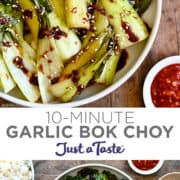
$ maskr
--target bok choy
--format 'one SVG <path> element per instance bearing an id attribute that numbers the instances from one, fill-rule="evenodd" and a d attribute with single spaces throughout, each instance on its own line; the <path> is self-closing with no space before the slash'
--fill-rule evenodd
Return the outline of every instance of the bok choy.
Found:
<path id="1" fill-rule="evenodd" d="M 21 11 L 18 11 L 18 6 L 13 8 L 14 7 L 10 4 L 6 4 L 0 3 L 0 17 L 1 21 L 0 26 L 0 30 L 2 34 L 1 41 L 2 42 L 1 49 L 3 57 L 5 61 L 5 63 L 12 77 L 24 95 L 29 101 L 34 102 L 38 100 L 40 96 L 38 86 L 33 81 L 36 77 L 37 70 L 36 69 L 36 65 L 34 61 L 25 50 L 22 45 L 26 45 L 27 50 L 29 47 L 25 41 L 23 39 L 22 34 L 22 27 L 21 20 L 22 16 Z"/>
<path id="2" fill-rule="evenodd" d="M 132 1 L 128 0 L 120 0 L 116 1 L 104 0 L 0 0 L 0 81 L 1 87 L 6 94 L 17 86 L 27 100 L 31 102 L 38 102 L 49 103 L 54 101 L 65 102 L 71 101 L 87 87 L 93 83 L 97 83 L 106 86 L 108 86 L 112 84 L 125 49 L 147 39 L 149 35 L 148 29 L 140 15 L 149 7 L 151 0 L 136 0 Z M 99 174 L 96 179 L 106 179 L 107 175 L 101 175 Z"/>

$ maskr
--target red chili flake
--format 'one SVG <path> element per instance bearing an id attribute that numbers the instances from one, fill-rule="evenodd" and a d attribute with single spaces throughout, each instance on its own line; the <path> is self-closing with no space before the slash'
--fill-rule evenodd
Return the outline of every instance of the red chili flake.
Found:
<path id="1" fill-rule="evenodd" d="M 44 73 L 43 72 L 43 67 L 41 63 L 38 68 L 40 72 Z"/>
<path id="2" fill-rule="evenodd" d="M 84 28 L 80 29 L 77 29 L 77 30 L 76 34 L 81 38 L 86 35 L 87 35 L 87 29 L 82 29 Z"/>
<path id="3" fill-rule="evenodd" d="M 48 50 L 46 50 L 41 56 L 41 57 L 46 59 L 47 57 L 48 59 L 47 53 L 48 55 Z"/>
<path id="4" fill-rule="evenodd" d="M 34 73 L 33 73 L 30 78 L 29 81 L 32 85 L 38 86 L 38 79 L 36 74 Z"/>
<path id="5" fill-rule="evenodd" d="M 11 47 L 11 43 L 7 41 L 6 42 L 4 41 L 2 42 L 3 46 L 7 47 Z"/>
<path id="6" fill-rule="evenodd" d="M 54 47 L 52 46 L 50 46 L 50 51 L 53 51 L 54 49 Z"/>
<path id="7" fill-rule="evenodd" d="M 67 37 L 68 36 L 66 32 L 62 31 L 58 26 L 56 27 L 51 28 L 53 29 L 48 30 L 48 28 L 41 29 L 39 34 L 39 38 L 41 38 L 41 39 L 45 37 L 49 37 L 48 38 L 52 37 L 56 40 L 59 40 L 62 36 Z"/>
<path id="8" fill-rule="evenodd" d="M 107 16 L 111 19 L 113 19 L 115 17 L 112 15 Z"/>
<path id="9" fill-rule="evenodd" d="M 28 18 L 32 19 L 33 15 L 32 16 L 32 11 L 30 10 L 24 10 L 23 14 L 24 16 L 24 18 Z"/>
<path id="10" fill-rule="evenodd" d="M 73 7 L 75 8 L 71 9 L 71 13 L 77 13 L 77 7 Z"/>
<path id="11" fill-rule="evenodd" d="M 57 83 L 59 81 L 59 77 L 56 77 L 52 79 L 51 82 L 52 85 Z"/>
<path id="12" fill-rule="evenodd" d="M 51 34 L 53 38 L 57 40 L 61 38 L 62 36 L 67 37 L 67 32 L 66 34 L 63 30 L 62 32 L 58 26 L 57 27 L 53 27 L 51 31 Z"/>
<path id="13" fill-rule="evenodd" d="M 89 19 L 84 17 L 82 20 L 83 20 L 83 24 L 87 23 L 89 20 Z"/>
<path id="14" fill-rule="evenodd" d="M 96 28 L 93 24 L 91 25 L 89 30 L 92 32 L 96 32 Z"/>
<path id="15" fill-rule="evenodd" d="M 39 38 L 42 39 L 45 37 L 50 37 L 51 35 L 50 30 L 49 32 L 48 28 L 41 28 L 39 32 Z"/>
<path id="16" fill-rule="evenodd" d="M 95 10 L 97 8 L 97 4 L 92 4 L 91 6 L 90 4 L 88 8 L 91 9 Z"/>
<path id="17" fill-rule="evenodd" d="M 105 9 L 97 6 L 96 4 L 91 4 L 93 5 L 89 5 L 88 9 L 90 12 L 96 10 L 101 14 L 104 15 L 106 15 L 106 13 Z"/>
<path id="18" fill-rule="evenodd" d="M 35 6 L 35 8 L 40 15 L 43 11 L 43 8 L 38 6 Z"/>
<path id="19" fill-rule="evenodd" d="M 26 67 L 24 66 L 23 59 L 21 57 L 17 56 L 13 59 L 13 63 L 17 66 L 16 67 L 20 69 L 26 74 L 28 73 L 28 71 Z"/>
<path id="20" fill-rule="evenodd" d="M 104 8 L 97 8 L 95 9 L 103 15 L 106 15 L 106 12 Z"/>
<path id="21" fill-rule="evenodd" d="M 48 63 L 51 64 L 52 62 L 51 58 L 50 60 L 49 58 Z"/>
<path id="22" fill-rule="evenodd" d="M 8 19 L 6 17 L 2 16 L 1 18 L 0 16 L 0 24 L 3 25 L 8 22 Z"/>

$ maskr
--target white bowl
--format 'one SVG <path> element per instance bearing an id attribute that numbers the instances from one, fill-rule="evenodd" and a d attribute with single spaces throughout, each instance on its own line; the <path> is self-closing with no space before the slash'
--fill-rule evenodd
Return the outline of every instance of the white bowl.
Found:
<path id="1" fill-rule="evenodd" d="M 144 175 L 148 175 L 156 173 L 159 169 L 160 171 L 160 169 L 162 166 L 164 162 L 163 160 L 159 160 L 158 164 L 152 169 L 148 170 L 141 170 L 136 167 L 132 162 L 132 160 L 128 160 L 128 163 L 132 170 L 139 174 Z"/>
<path id="2" fill-rule="evenodd" d="M 159 178 L 159 180 L 180 180 L 180 172 L 171 172 L 173 173 L 169 173 Z"/>
<path id="3" fill-rule="evenodd" d="M 119 72 L 116 75 L 114 82 L 111 86 L 107 87 L 102 86 L 98 85 L 94 85 L 90 87 L 83 91 L 83 93 L 71 102 L 67 103 L 64 103 L 54 102 L 50 104 L 34 103 L 29 102 L 25 100 L 18 90 L 15 90 L 9 94 L 6 94 L 1 91 L 0 92 L 0 97 L 19 105 L 33 107 L 54 107 L 52 106 L 59 107 L 74 107 L 83 105 L 97 100 L 107 95 L 116 89 L 129 79 L 138 68 L 141 64 L 149 52 L 152 46 L 156 36 L 158 29 L 160 21 L 161 14 L 162 8 L 162 0 L 152 0 L 151 6 L 149 8 L 145 13 L 143 17 L 145 21 L 152 29 L 151 34 L 148 40 L 138 44 L 132 47 L 128 48 L 129 57 L 125 67 Z"/>
<path id="4" fill-rule="evenodd" d="M 146 77 L 143 88 L 143 96 L 144 102 L 146 107 L 155 107 L 155 106 L 152 101 L 151 94 L 151 86 L 153 81 L 155 77 L 158 73 L 159 72 L 164 68 L 170 65 L 175 64 L 180 64 L 180 56 L 173 56 L 162 60 L 159 62 L 151 69 Z"/>
<path id="5" fill-rule="evenodd" d="M 124 178 L 126 180 L 132 180 L 132 178 L 125 173 L 118 169 L 111 166 L 100 164 L 92 163 L 94 164 L 86 164 L 77 166 L 68 170 L 61 174 L 57 177 L 56 176 L 55 180 L 63 180 L 63 177 L 69 175 L 76 175 L 78 171 L 86 167 L 88 167 L 96 169 L 100 171 L 100 172 L 104 170 L 110 171 L 112 173 L 116 175 L 118 179 L 122 179 Z"/>

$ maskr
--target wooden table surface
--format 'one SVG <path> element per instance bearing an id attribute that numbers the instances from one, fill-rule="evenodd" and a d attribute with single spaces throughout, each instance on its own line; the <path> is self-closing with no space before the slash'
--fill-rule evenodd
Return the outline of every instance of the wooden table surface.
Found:
<path id="1" fill-rule="evenodd" d="M 127 161 L 34 161 L 34 165 L 36 174 L 36 179 L 34 180 L 54 180 L 55 178 L 56 177 L 63 172 L 68 169 L 81 164 L 92 163 L 99 163 L 113 166 L 125 172 L 134 180 L 158 180 L 158 178 L 170 172 L 180 172 L 180 161 L 165 161 L 163 167 L 158 172 L 153 175 L 145 176 L 138 175 L 131 170 L 128 165 Z"/>

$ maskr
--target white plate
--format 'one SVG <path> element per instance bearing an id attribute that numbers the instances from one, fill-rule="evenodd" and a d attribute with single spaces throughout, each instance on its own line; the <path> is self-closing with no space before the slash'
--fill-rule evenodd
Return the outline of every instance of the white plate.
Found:
<path id="1" fill-rule="evenodd" d="M 0 92 L 0 97 L 19 105 L 33 107 L 54 107 L 74 107 L 83 105 L 97 100 L 107 95 L 116 89 L 129 79 L 138 68 L 141 64 L 149 52 L 152 46 L 156 36 L 158 29 L 160 21 L 161 14 L 162 8 L 162 0 L 152 0 L 152 4 L 146 12 L 143 17 L 146 23 L 151 27 L 152 27 L 152 31 L 150 36 L 148 40 L 138 44 L 132 47 L 128 48 L 129 57 L 126 65 L 121 71 L 117 73 L 113 84 L 107 88 L 103 86 L 98 85 L 94 85 L 90 87 L 83 91 L 83 93 L 71 102 L 67 103 L 64 103 L 54 102 L 50 104 L 34 103 L 29 102 L 24 99 L 20 92 L 16 89 L 12 92 L 10 94 L 6 94 L 1 91 Z"/>
<path id="2" fill-rule="evenodd" d="M 144 175 L 148 175 L 156 173 L 159 169 L 160 171 L 160 169 L 163 165 L 164 161 L 163 160 L 159 160 L 158 164 L 152 169 L 148 170 L 141 170 L 136 167 L 132 162 L 132 160 L 129 160 L 128 163 L 132 170 L 139 174 Z"/>
<path id="3" fill-rule="evenodd" d="M 99 170 L 101 172 L 105 170 L 109 171 L 115 175 L 116 175 L 118 179 L 132 180 L 132 178 L 125 173 L 118 169 L 111 166 L 101 164 L 97 164 L 96 163 L 92 164 L 86 164 L 78 166 L 75 167 L 68 170 L 61 174 L 56 178 L 54 179 L 57 180 L 63 180 L 63 177 L 69 175 L 76 175 L 78 171 L 79 171 L 84 168 L 87 167 L 93 168 Z"/>
<path id="4" fill-rule="evenodd" d="M 170 65 L 175 64 L 180 64 L 180 56 L 173 56 L 162 60 L 159 62 L 151 69 L 146 77 L 144 84 L 143 91 L 143 96 L 144 102 L 146 107 L 155 107 L 155 106 L 152 101 L 151 94 L 151 86 L 153 81 L 155 77 L 158 73 L 159 72 L 164 68 Z"/>

